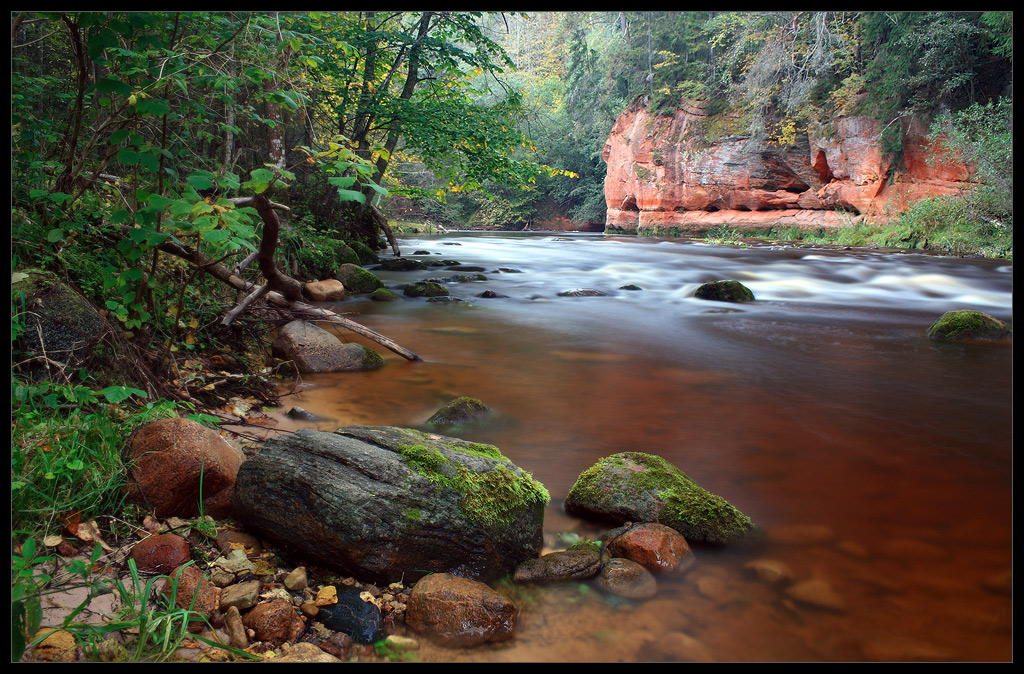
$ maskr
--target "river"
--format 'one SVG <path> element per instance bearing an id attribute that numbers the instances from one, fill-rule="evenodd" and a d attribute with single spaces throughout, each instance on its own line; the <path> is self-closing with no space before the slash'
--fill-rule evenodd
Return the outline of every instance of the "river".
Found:
<path id="1" fill-rule="evenodd" d="M 400 240 L 404 256 L 483 267 L 487 281 L 447 285 L 464 303 L 434 304 L 419 298 L 387 303 L 354 297 L 330 306 L 419 354 L 424 362 L 409 362 L 379 347 L 388 365 L 375 372 L 303 376 L 302 392 L 285 400 L 334 421 L 309 425 L 277 414 L 282 429 L 360 424 L 420 426 L 439 406 L 462 394 L 479 398 L 495 410 L 491 420 L 465 429 L 461 437 L 492 444 L 545 485 L 551 494 L 544 534 L 551 549 L 575 535 L 594 539 L 602 528 L 566 515 L 560 505 L 578 475 L 601 457 L 628 449 L 660 454 L 709 490 L 724 497 L 769 532 L 764 542 L 751 548 L 695 549 L 696 563 L 684 576 L 659 579 L 659 595 L 645 602 L 618 601 L 582 584 L 515 592 L 522 611 L 515 640 L 460 652 L 424 645 L 419 660 L 526 661 L 809 661 L 920 660 L 1003 661 L 1012 659 L 1012 348 L 1004 345 L 951 345 L 930 342 L 924 331 L 945 311 L 969 307 L 1012 320 L 1012 263 L 926 254 L 756 245 L 747 247 L 593 234 L 454 233 Z M 691 297 L 700 282 L 736 278 L 752 290 L 757 301 L 736 306 Z M 786 589 L 811 578 L 828 584 L 835 605 L 827 608 L 795 598 Z M 789 586 L 757 579 L 748 565 L 767 560 L 786 569 Z M 442 267 L 426 272 L 378 272 L 388 286 L 455 273 Z M 607 296 L 563 297 L 557 293 L 578 288 L 601 289 Z M 505 297 L 478 298 L 487 289 Z M 372 344 L 348 332 L 344 339 Z"/>

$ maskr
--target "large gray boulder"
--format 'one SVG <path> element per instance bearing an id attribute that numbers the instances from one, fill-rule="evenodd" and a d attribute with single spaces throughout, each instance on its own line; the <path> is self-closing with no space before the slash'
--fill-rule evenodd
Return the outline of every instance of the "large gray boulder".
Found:
<path id="1" fill-rule="evenodd" d="M 234 516 L 250 530 L 304 557 L 357 578 L 387 583 L 432 572 L 445 572 L 487 582 L 513 571 L 520 562 L 537 556 L 542 548 L 543 516 L 549 497 L 544 487 L 492 446 L 404 428 L 351 426 L 331 432 L 303 430 L 269 440 L 261 453 L 242 464 L 234 489 Z"/>
<path id="2" fill-rule="evenodd" d="M 273 353 L 283 359 L 294 362 L 298 370 L 303 373 L 348 372 L 372 370 L 385 366 L 385 360 L 379 353 L 360 344 L 342 342 L 332 333 L 312 323 L 295 319 L 280 329 L 272 344 Z"/>

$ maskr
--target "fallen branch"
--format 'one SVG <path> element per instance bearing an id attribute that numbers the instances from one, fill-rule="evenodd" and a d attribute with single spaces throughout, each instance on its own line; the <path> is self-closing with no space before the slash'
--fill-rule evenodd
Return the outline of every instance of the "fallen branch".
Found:
<path id="1" fill-rule="evenodd" d="M 255 290 L 244 298 L 238 305 L 226 313 L 221 322 L 222 325 L 227 326 L 242 312 L 252 303 L 270 291 L 269 286 L 265 284 L 260 286 Z"/>
<path id="2" fill-rule="evenodd" d="M 269 290 L 265 294 L 266 301 L 271 304 L 297 314 L 301 314 L 342 327 L 365 337 L 412 361 L 422 361 L 419 356 L 386 337 L 362 325 L 328 310 L 310 305 L 303 302 L 290 300 L 280 293 Z M 212 276 L 238 290 L 249 293 L 257 289 L 255 285 L 236 275 L 227 267 L 210 259 L 198 251 L 186 247 L 168 240 L 158 245 L 159 249 L 201 267 Z"/>

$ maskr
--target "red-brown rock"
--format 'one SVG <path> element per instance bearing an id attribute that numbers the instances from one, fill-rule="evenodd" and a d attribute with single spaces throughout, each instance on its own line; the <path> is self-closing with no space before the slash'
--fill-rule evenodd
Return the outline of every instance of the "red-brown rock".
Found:
<path id="1" fill-rule="evenodd" d="M 191 559 L 191 554 L 188 542 L 176 534 L 168 533 L 151 535 L 137 543 L 132 549 L 131 556 L 140 571 L 161 574 L 167 574 Z"/>
<path id="2" fill-rule="evenodd" d="M 218 432 L 187 419 L 174 418 L 149 423 L 138 429 L 128 449 L 128 460 L 131 466 L 128 490 L 134 501 L 147 506 L 159 517 L 176 516 L 186 518 L 198 516 L 201 490 L 204 514 L 219 518 L 231 515 L 231 501 L 235 479 L 244 457 L 242 452 L 228 443 Z"/>
<path id="3" fill-rule="evenodd" d="M 176 568 L 169 575 L 169 579 L 165 581 L 161 591 L 166 596 L 170 596 L 173 590 L 175 603 L 180 608 L 187 608 L 206 617 L 218 609 L 221 590 L 209 581 L 195 565 L 189 565 Z M 204 627 L 203 623 L 198 621 L 192 625 L 196 630 L 200 630 Z M 175 589 L 173 582 L 173 578 L 178 581 Z"/>
<path id="4" fill-rule="evenodd" d="M 471 647 L 487 642 L 507 640 L 513 638 L 519 610 L 511 600 L 483 583 L 444 573 L 428 575 L 417 583 L 410 594 L 405 619 L 408 626 L 415 631 L 424 634 L 442 645 L 453 647 Z"/>
<path id="5" fill-rule="evenodd" d="M 832 124 L 833 135 L 826 137 L 800 136 L 792 146 L 752 146 L 739 119 L 727 115 L 709 116 L 701 103 L 686 102 L 672 115 L 650 114 L 639 99 L 617 119 L 603 152 L 608 168 L 604 189 L 607 207 L 606 230 L 653 234 L 670 229 L 697 231 L 718 226 L 741 227 L 839 227 L 872 216 L 901 211 L 923 197 L 954 193 L 971 184 L 972 167 L 927 141 L 927 130 L 918 122 L 907 122 L 903 128 L 904 157 L 898 166 L 881 150 L 879 123 L 868 117 L 841 117 Z"/>
<path id="6" fill-rule="evenodd" d="M 305 625 L 289 601 L 282 598 L 258 604 L 243 616 L 243 624 L 254 631 L 256 640 L 269 642 L 275 645 L 295 641 L 305 629 Z"/>
<path id="7" fill-rule="evenodd" d="M 693 555 L 687 542 L 681 534 L 670 527 L 656 523 L 640 523 L 611 530 L 602 537 L 610 554 L 614 557 L 626 558 L 636 562 L 655 573 L 687 569 L 693 560 Z"/>

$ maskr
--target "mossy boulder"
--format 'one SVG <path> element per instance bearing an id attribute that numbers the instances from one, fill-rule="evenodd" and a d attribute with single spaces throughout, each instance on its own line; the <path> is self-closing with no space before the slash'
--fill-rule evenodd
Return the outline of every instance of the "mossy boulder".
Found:
<path id="1" fill-rule="evenodd" d="M 736 280 L 723 280 L 704 283 L 695 290 L 694 297 L 700 299 L 738 303 L 751 301 L 755 299 L 751 290 Z"/>
<path id="2" fill-rule="evenodd" d="M 344 286 L 349 293 L 370 293 L 379 288 L 383 288 L 384 284 L 382 280 L 371 272 L 356 264 L 346 263 L 341 266 L 336 276 L 337 280 L 341 281 Z"/>
<path id="3" fill-rule="evenodd" d="M 378 288 L 369 294 L 369 299 L 376 301 L 387 302 L 400 300 L 401 296 L 391 290 L 384 288 Z"/>
<path id="4" fill-rule="evenodd" d="M 337 261 L 342 264 L 361 264 L 362 262 L 359 256 L 350 244 L 343 242 L 338 246 L 337 257 Z"/>
<path id="5" fill-rule="evenodd" d="M 427 423 L 435 425 L 448 425 L 472 422 L 482 419 L 490 415 L 491 411 L 487 405 L 478 399 L 466 396 L 460 396 L 443 406 L 428 419 Z"/>
<path id="6" fill-rule="evenodd" d="M 1012 327 L 988 314 L 975 310 L 958 310 L 947 312 L 928 328 L 928 336 L 934 341 L 963 342 L 1006 341 L 1012 339 Z"/>
<path id="7" fill-rule="evenodd" d="M 383 583 L 418 577 L 426 573 L 449 573 L 487 582 L 512 572 L 522 561 L 536 557 L 542 548 L 544 510 L 550 498 L 543 486 L 501 454 L 497 447 L 404 428 L 349 426 L 330 432 L 302 430 L 268 440 L 260 454 L 243 463 L 234 488 L 234 514 L 250 531 L 271 540 L 300 556 L 351 576 Z"/>
<path id="8" fill-rule="evenodd" d="M 688 542 L 723 544 L 739 540 L 754 529 L 753 521 L 724 499 L 704 489 L 661 456 L 637 452 L 622 452 L 602 459 L 582 473 L 567 494 L 564 505 L 566 511 L 577 516 L 622 524 L 629 522 L 655 522 L 671 527 L 683 535 Z"/>
<path id="9" fill-rule="evenodd" d="M 379 263 L 380 259 L 376 252 L 370 246 L 363 242 L 359 241 L 353 241 L 348 244 L 358 257 L 358 262 L 362 265 L 375 264 Z"/>
<path id="10" fill-rule="evenodd" d="M 107 324 L 93 305 L 75 289 L 61 281 L 55 274 L 39 269 L 27 269 L 12 273 L 13 310 L 24 328 L 19 337 L 19 346 L 31 355 L 38 356 L 44 355 L 51 360 L 63 363 L 80 362 L 89 356 L 107 328 Z"/>
<path id="11" fill-rule="evenodd" d="M 406 296 L 413 297 L 440 297 L 449 295 L 449 291 L 439 284 L 431 281 L 418 281 L 405 286 L 403 291 Z"/>

